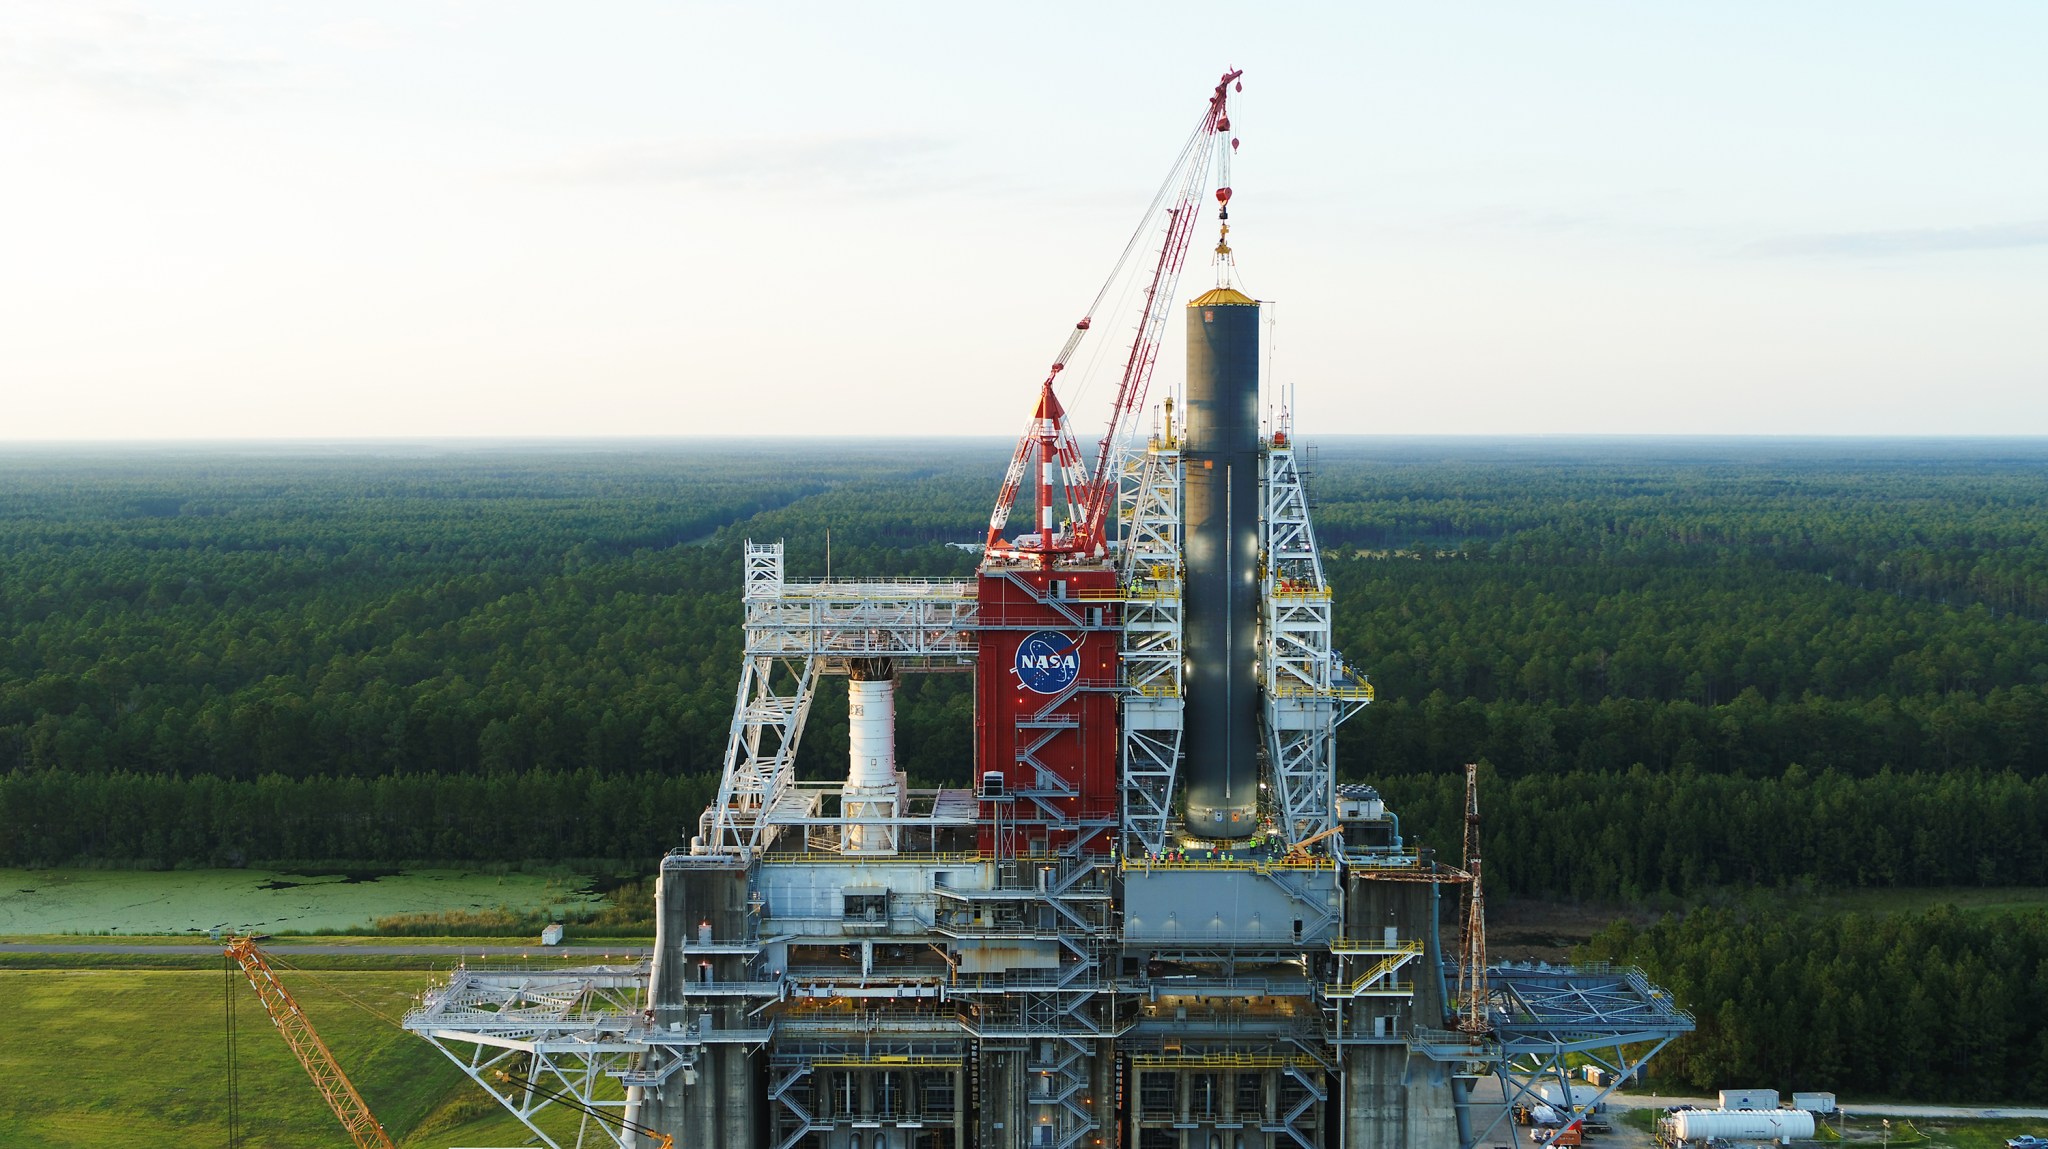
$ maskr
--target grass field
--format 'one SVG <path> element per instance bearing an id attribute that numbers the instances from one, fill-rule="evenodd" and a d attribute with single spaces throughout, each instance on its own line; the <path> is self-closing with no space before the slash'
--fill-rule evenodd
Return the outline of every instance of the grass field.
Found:
<path id="1" fill-rule="evenodd" d="M 1900 1136 L 1901 1123 L 1896 1120 L 1888 1142 L 1877 1119 L 1855 1118 L 1850 1121 L 1849 1142 L 1873 1145 L 1917 1145 L 1932 1149 L 2003 1149 L 2007 1139 L 2022 1134 L 2048 1135 L 2048 1122 L 2037 1120 L 1982 1120 L 1927 1118 L 1913 1118 L 1909 1127 L 1924 1139 L 1917 1141 L 1908 1141 Z"/>
<path id="2" fill-rule="evenodd" d="M 35 870 L 0 869 L 0 936 L 67 934 L 172 934 L 224 930 L 272 933 L 367 929 L 376 917 L 504 907 L 517 911 L 588 909 L 604 904 L 602 898 L 579 892 L 586 880 L 581 875 L 422 869 L 389 874 L 299 874 L 261 870 L 150 871 L 62 869 Z"/>
<path id="3" fill-rule="evenodd" d="M 225 1144 L 223 972 L 211 970 L 0 971 L 0 999 L 6 1014 L 0 1065 L 0 1147 L 207 1146 Z M 426 971 L 286 974 L 290 988 L 373 1110 L 401 1146 L 526 1145 L 533 1139 L 429 1045 L 349 1001 L 354 997 L 394 1019 L 438 976 Z M 241 1113 L 251 1149 L 327 1149 L 346 1140 L 339 1126 L 237 972 Z"/>
<path id="4" fill-rule="evenodd" d="M 2003 1149 L 2007 1139 L 2025 1133 L 2041 1134 L 2048 1129 L 2048 1122 L 2038 1120 L 1917 1117 L 1911 1118 L 1891 1118 L 1888 1130 L 1882 1118 L 1852 1116 L 1846 1123 L 1840 1143 L 1873 1146 L 1913 1146 L 1922 1149 Z M 1841 1127 L 1839 1120 L 1831 1119 L 1826 1123 L 1832 1127 Z"/>
<path id="5" fill-rule="evenodd" d="M 1868 914 L 1923 911 L 1943 905 L 1952 905 L 1965 912 L 2024 912 L 2048 909 L 2048 887 L 1937 887 L 1898 889 L 1868 889 L 1789 897 L 1789 905 L 1809 907 L 1818 913 L 1849 912 Z"/>
<path id="6" fill-rule="evenodd" d="M 1760 889 L 1722 891 L 1700 898 L 1696 904 L 1747 907 L 1767 913 L 1797 914 L 1814 917 L 1846 912 L 1868 915 L 1923 912 L 1947 904 L 1967 913 L 2022 913 L 2048 910 L 2048 887 L 1932 887 L 1867 889 L 1834 892 Z M 1618 919 L 1627 918 L 1644 925 L 1664 911 L 1617 905 L 1517 899 L 1488 902 L 1488 941 L 1496 957 L 1513 960 L 1570 961 L 1572 950 Z M 1674 904 L 1666 909 L 1681 912 L 1689 906 Z"/>

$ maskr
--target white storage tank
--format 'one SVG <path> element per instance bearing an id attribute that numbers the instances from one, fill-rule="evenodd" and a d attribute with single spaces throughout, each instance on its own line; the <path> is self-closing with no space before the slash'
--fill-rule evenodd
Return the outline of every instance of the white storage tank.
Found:
<path id="1" fill-rule="evenodd" d="M 1779 1092 L 1773 1089 L 1736 1089 L 1719 1091 L 1719 1107 L 1724 1110 L 1773 1110 L 1779 1108 Z"/>
<path id="2" fill-rule="evenodd" d="M 1795 1092 L 1792 1096 L 1792 1108 L 1816 1114 L 1833 1114 L 1836 1110 L 1836 1098 L 1832 1092 Z"/>
<path id="3" fill-rule="evenodd" d="M 1813 1114 L 1798 1110 L 1681 1110 L 1671 1115 L 1672 1131 L 1678 1139 L 1685 1141 L 1703 1141 L 1716 1138 L 1731 1139 L 1773 1140 L 1782 1144 L 1813 1137 L 1815 1130 Z"/>

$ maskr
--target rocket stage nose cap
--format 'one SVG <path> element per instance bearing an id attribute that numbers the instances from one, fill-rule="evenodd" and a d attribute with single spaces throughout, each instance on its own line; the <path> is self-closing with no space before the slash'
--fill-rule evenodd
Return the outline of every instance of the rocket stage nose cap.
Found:
<path id="1" fill-rule="evenodd" d="M 1258 306 L 1258 301 L 1233 288 L 1219 287 L 1205 293 L 1189 303 L 1189 307 L 1216 306 Z"/>

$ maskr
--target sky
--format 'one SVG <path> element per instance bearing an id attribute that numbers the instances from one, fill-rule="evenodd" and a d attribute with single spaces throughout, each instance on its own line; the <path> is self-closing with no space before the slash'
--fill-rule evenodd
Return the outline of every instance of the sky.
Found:
<path id="1" fill-rule="evenodd" d="M 2048 435 L 2048 5 L 2037 3 L 1032 3 L 265 3 L 12 0 L 0 9 L 0 440 L 772 435 L 1015 435 L 1051 360 L 1110 269 L 1225 67 L 1244 68 L 1231 213 L 1241 286 L 1270 305 L 1268 388 L 1294 394 L 1302 434 Z M 1110 300 L 1078 358 L 1069 404 L 1090 439 L 1138 315 Z M 1190 298 L 1213 281 L 1202 230 L 1179 291 Z M 1175 317 L 1153 397 L 1182 370 Z"/>

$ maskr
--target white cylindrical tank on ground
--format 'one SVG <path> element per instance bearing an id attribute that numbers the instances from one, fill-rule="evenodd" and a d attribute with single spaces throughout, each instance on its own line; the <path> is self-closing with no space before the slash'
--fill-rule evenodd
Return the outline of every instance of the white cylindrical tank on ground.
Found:
<path id="1" fill-rule="evenodd" d="M 1815 1130 L 1813 1114 L 1798 1110 L 1683 1110 L 1672 1114 L 1672 1132 L 1683 1141 L 1700 1141 L 1715 1138 L 1774 1140 L 1781 1143 L 1813 1137 Z"/>

